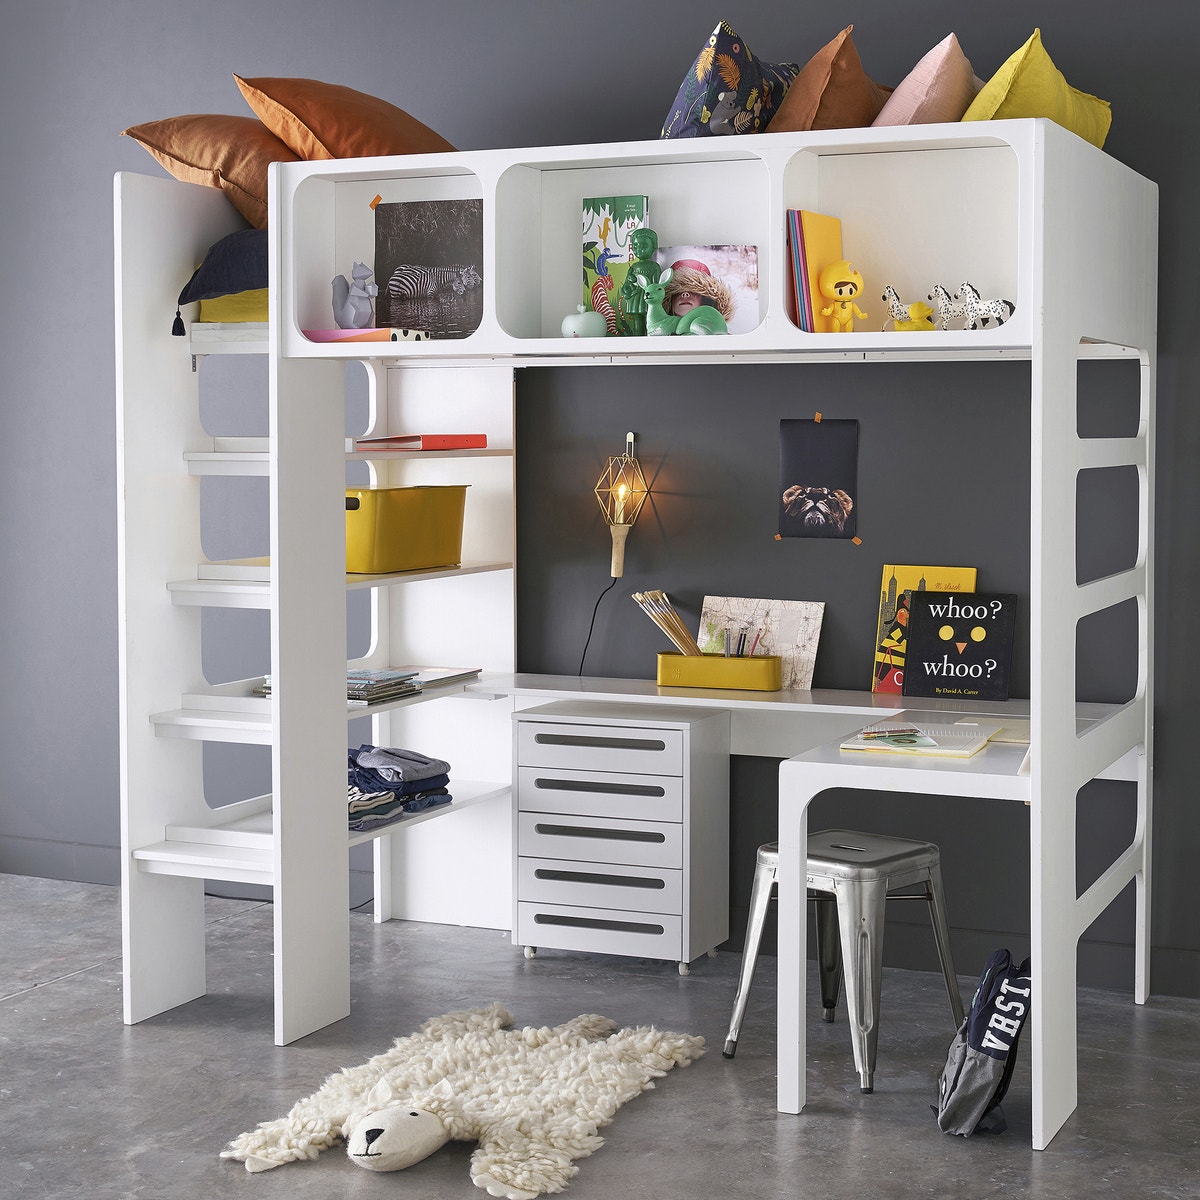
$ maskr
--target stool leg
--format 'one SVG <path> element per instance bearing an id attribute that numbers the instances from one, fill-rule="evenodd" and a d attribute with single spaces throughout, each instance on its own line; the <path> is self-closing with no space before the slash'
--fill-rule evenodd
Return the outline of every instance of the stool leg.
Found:
<path id="1" fill-rule="evenodd" d="M 724 1058 L 733 1058 L 749 994 L 772 890 L 775 884 L 776 872 L 773 867 L 759 863 L 756 868 L 752 886 L 749 913 L 739 980 L 734 1002 L 733 1011 L 723 1051 Z"/>
<path id="2" fill-rule="evenodd" d="M 815 929 L 815 948 L 822 1001 L 824 1021 L 833 1023 L 840 990 L 842 971 L 842 959 L 835 897 L 819 893 L 809 893 L 809 899 L 813 901 Z"/>
<path id="3" fill-rule="evenodd" d="M 865 1093 L 873 1092 L 873 1076 L 876 1062 L 882 964 L 882 948 L 887 888 L 885 880 L 855 882 L 840 886 L 837 892 L 844 979 L 855 1064 L 860 1077 L 860 1090 Z"/>
<path id="4" fill-rule="evenodd" d="M 927 895 L 934 935 L 956 1029 L 962 1025 L 964 1018 L 964 1008 L 958 986 L 953 963 L 944 896 L 939 865 L 935 863 L 931 866 Z"/>

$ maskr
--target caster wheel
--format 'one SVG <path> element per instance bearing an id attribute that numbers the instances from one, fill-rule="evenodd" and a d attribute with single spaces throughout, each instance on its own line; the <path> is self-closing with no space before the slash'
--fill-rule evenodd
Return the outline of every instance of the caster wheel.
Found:
<path id="1" fill-rule="evenodd" d="M 537 947 L 533 946 L 524 946 L 524 957 L 527 959 L 533 959 L 536 955 L 537 951 Z"/>
<path id="2" fill-rule="evenodd" d="M 690 973 L 690 964 L 686 962 L 678 962 L 678 971 L 680 976 L 688 976 Z"/>

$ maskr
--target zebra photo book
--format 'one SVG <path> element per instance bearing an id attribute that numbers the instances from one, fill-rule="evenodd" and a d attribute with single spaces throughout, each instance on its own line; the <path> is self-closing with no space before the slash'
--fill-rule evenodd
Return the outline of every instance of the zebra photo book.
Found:
<path id="1" fill-rule="evenodd" d="M 481 324 L 483 305 L 482 271 L 483 267 L 482 199 L 465 199 L 379 203 L 375 208 L 375 281 L 380 291 L 376 300 L 376 327 L 416 332 L 431 339 L 455 339 L 467 337 Z"/>

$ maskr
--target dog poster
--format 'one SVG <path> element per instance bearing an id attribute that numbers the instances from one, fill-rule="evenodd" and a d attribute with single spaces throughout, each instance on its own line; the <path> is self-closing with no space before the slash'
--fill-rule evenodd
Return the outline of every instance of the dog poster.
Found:
<path id="1" fill-rule="evenodd" d="M 778 534 L 782 537 L 852 539 L 856 536 L 857 494 L 858 421 L 848 419 L 785 419 L 780 421 L 780 462 Z"/>

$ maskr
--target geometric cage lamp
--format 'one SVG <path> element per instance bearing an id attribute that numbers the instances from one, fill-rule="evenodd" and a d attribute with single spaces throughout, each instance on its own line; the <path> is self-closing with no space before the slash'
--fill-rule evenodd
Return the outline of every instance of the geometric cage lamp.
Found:
<path id="1" fill-rule="evenodd" d="M 648 495 L 648 489 L 634 453 L 635 434 L 629 431 L 626 436 L 626 449 L 624 454 L 609 458 L 606 467 L 594 489 L 601 510 L 610 529 L 612 540 L 611 575 L 613 579 L 622 577 L 625 541 Z"/>

